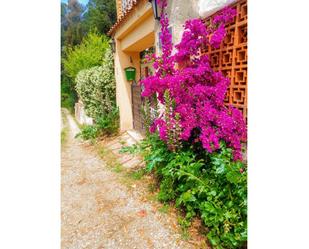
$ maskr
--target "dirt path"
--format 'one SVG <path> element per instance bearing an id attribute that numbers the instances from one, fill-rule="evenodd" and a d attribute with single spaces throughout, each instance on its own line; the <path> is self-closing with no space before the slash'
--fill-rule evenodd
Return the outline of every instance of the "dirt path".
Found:
<path id="1" fill-rule="evenodd" d="M 62 226 L 61 232 L 62 240 L 62 248 L 79 249 L 83 248 L 94 249 L 137 249 L 156 248 L 160 249 L 187 248 L 194 248 L 192 245 L 180 239 L 180 235 L 171 229 L 170 222 L 165 215 L 153 211 L 152 205 L 141 201 L 119 180 L 119 176 L 114 172 L 107 168 L 105 162 L 100 159 L 94 151 L 87 150 L 81 141 L 73 138 L 79 129 L 73 118 L 65 110 L 65 122 L 69 129 L 65 144 L 62 148 L 62 157 L 61 204 L 62 214 L 61 212 Z"/>

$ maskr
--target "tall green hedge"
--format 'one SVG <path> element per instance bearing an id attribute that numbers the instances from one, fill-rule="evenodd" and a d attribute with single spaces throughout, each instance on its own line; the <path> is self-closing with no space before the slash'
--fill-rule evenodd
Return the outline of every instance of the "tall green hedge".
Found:
<path id="1" fill-rule="evenodd" d="M 79 97 L 83 103 L 85 107 L 85 111 L 87 115 L 95 119 L 96 119 L 109 113 L 115 108 L 116 102 L 116 86 L 114 74 L 113 63 L 113 58 L 112 53 L 110 48 L 108 48 L 105 53 L 102 64 L 101 66 L 96 66 L 89 69 L 81 70 L 77 75 L 75 81 L 76 85 L 75 87 Z"/>

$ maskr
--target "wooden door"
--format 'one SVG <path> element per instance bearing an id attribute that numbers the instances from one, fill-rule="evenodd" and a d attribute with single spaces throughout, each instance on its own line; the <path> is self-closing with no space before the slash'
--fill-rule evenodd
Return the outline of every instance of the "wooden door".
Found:
<path id="1" fill-rule="evenodd" d="M 142 112 L 143 100 L 142 95 L 141 97 L 142 89 L 142 88 L 139 81 L 138 82 L 134 82 L 132 85 L 132 103 L 133 123 L 133 128 L 143 134 L 145 133 L 145 129 Z M 152 64 L 152 63 L 143 62 L 144 52 L 140 52 L 141 65 L 140 70 L 141 74 L 140 76 L 140 80 L 151 75 L 153 75 L 154 70 Z M 151 48 L 150 51 L 154 52 L 154 48 Z"/>
<path id="2" fill-rule="evenodd" d="M 141 87 L 139 83 L 135 83 L 135 81 L 132 85 L 132 103 L 133 121 L 133 128 L 138 131 L 142 133 L 144 133 L 145 132 L 142 114 L 141 110 L 142 106 Z"/>

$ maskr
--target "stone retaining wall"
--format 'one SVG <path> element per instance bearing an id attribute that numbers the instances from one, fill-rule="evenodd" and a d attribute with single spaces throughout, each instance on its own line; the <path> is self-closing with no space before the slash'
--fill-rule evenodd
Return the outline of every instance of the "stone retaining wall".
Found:
<path id="1" fill-rule="evenodd" d="M 83 103 L 80 101 L 76 103 L 75 104 L 75 117 L 78 123 L 81 124 L 92 125 L 93 123 L 93 119 L 87 116 L 85 112 Z"/>

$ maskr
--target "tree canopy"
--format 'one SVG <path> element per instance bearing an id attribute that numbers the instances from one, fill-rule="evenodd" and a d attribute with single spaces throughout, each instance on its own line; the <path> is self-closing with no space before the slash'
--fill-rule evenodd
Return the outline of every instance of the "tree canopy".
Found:
<path id="1" fill-rule="evenodd" d="M 116 21 L 117 16 L 116 15 L 116 5 L 114 0 L 113 1 L 109 0 L 90 0 L 87 5 L 87 9 L 83 17 L 83 30 L 88 33 L 91 29 L 95 28 L 101 33 L 107 33 L 110 28 Z"/>
<path id="2" fill-rule="evenodd" d="M 109 47 L 108 39 L 105 35 L 101 35 L 97 32 L 93 31 L 87 34 L 83 39 L 80 45 L 77 45 L 73 47 L 67 47 L 65 51 L 65 56 L 62 60 L 64 68 L 64 72 L 67 76 L 71 78 L 72 82 L 74 81 L 76 76 L 78 72 L 84 69 L 88 69 L 92 67 L 101 65 L 106 49 Z"/>
<path id="3" fill-rule="evenodd" d="M 77 73 L 82 70 L 101 65 L 106 48 L 109 46 L 108 39 L 105 35 L 107 32 L 116 21 L 116 8 L 115 0 L 89 0 L 88 4 L 83 5 L 77 0 L 68 0 L 67 3 L 61 3 L 61 88 L 62 104 L 72 110 L 76 99 L 75 80 Z"/>
<path id="4" fill-rule="evenodd" d="M 61 38 L 62 46 L 71 46 L 78 45 L 82 41 L 82 37 L 86 35 L 93 30 L 97 30 L 101 34 L 106 34 L 111 27 L 116 21 L 117 16 L 116 13 L 116 5 L 114 0 L 89 0 L 88 4 L 85 6 L 79 3 L 78 0 L 69 0 L 68 3 L 61 3 Z"/>
<path id="5" fill-rule="evenodd" d="M 85 9 L 85 7 L 76 0 L 68 0 L 68 4 L 64 3 L 61 3 L 61 28 L 62 34 L 61 32 L 62 45 L 67 45 L 71 46 L 79 44 L 81 42 L 83 34 L 82 27 L 82 15 Z"/>

